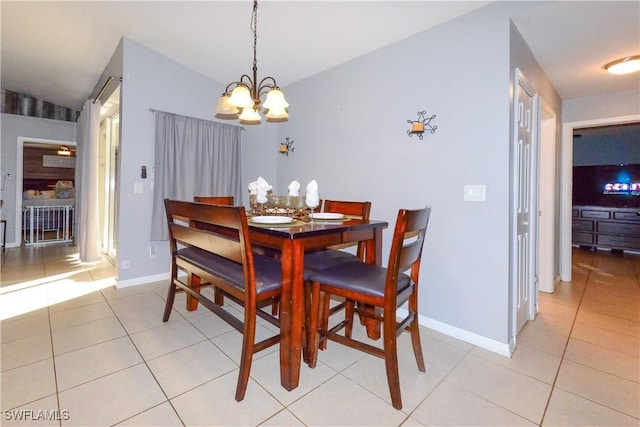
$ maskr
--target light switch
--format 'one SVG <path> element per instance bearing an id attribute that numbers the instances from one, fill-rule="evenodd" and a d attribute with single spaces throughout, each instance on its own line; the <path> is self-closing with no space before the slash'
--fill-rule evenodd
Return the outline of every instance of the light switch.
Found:
<path id="1" fill-rule="evenodd" d="M 485 185 L 464 185 L 464 201 L 479 202 L 485 202 Z"/>
<path id="2" fill-rule="evenodd" d="M 143 192 L 143 184 L 141 183 L 136 182 L 135 184 L 134 182 L 134 194 L 142 194 Z"/>

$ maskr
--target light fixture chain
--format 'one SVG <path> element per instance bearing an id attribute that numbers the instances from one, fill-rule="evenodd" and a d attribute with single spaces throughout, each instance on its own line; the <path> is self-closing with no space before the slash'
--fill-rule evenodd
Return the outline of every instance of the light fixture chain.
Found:
<path id="1" fill-rule="evenodd" d="M 251 25 L 254 37 L 253 58 L 253 65 L 254 71 L 257 70 L 257 9 L 258 5 L 257 0 L 254 0 L 254 3 L 252 15 L 252 21 Z M 254 82 L 255 85 L 258 82 Z"/>

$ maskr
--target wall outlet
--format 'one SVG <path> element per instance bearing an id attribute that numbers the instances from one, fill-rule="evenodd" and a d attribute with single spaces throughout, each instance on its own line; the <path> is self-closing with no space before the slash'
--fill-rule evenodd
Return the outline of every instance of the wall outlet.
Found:
<path id="1" fill-rule="evenodd" d="M 148 253 L 149 259 L 155 259 L 156 257 L 156 250 L 155 246 L 149 246 L 149 255 Z"/>
<path id="2" fill-rule="evenodd" d="M 131 261 L 129 260 L 123 260 L 121 265 L 122 269 L 129 269 L 131 266 Z"/>

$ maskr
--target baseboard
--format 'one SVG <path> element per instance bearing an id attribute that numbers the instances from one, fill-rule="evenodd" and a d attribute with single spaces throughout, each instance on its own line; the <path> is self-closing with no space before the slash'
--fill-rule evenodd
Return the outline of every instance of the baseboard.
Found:
<path id="1" fill-rule="evenodd" d="M 515 340 L 513 339 L 508 343 L 502 343 L 460 328 L 436 320 L 419 314 L 419 324 L 423 326 L 457 339 L 461 340 L 506 357 L 511 357 L 515 349 Z M 399 309 L 398 313 L 401 317 L 407 315 L 406 309 Z"/>
<path id="2" fill-rule="evenodd" d="M 124 280 L 116 280 L 116 288 L 119 289 L 138 285 L 147 284 L 153 282 L 164 280 L 169 280 L 169 272 L 154 275 L 138 277 L 132 279 Z"/>

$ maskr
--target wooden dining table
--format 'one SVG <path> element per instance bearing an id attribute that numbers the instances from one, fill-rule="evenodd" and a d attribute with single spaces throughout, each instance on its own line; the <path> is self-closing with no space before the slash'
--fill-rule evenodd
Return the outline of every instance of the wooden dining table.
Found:
<path id="1" fill-rule="evenodd" d="M 289 225 L 259 225 L 249 221 L 249 225 L 252 244 L 279 250 L 281 254 L 282 284 L 280 307 L 280 363 L 281 385 L 289 391 L 295 389 L 299 383 L 303 338 L 303 327 L 305 318 L 304 297 L 304 256 L 307 251 L 325 248 L 332 245 L 363 241 L 366 247 L 365 254 L 366 262 L 381 265 L 382 230 L 388 227 L 388 223 L 384 221 L 366 220 L 350 218 L 340 221 L 321 221 L 307 222 L 297 221 Z"/>

